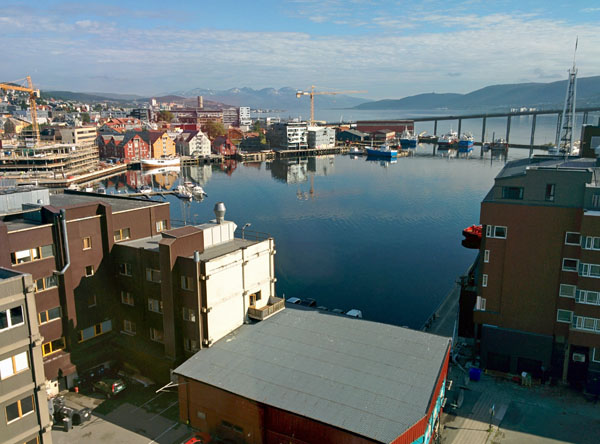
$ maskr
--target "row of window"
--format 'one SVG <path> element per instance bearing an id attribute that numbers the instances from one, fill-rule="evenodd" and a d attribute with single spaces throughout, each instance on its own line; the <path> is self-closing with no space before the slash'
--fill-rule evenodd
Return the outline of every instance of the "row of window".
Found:
<path id="1" fill-rule="evenodd" d="M 502 189 L 502 199 L 511 199 L 522 200 L 524 195 L 524 187 L 508 186 L 503 186 Z M 554 201 L 555 195 L 555 184 L 546 184 L 545 193 L 545 201 Z"/>
<path id="2" fill-rule="evenodd" d="M 57 287 L 58 283 L 57 276 L 53 275 L 52 275 L 38 279 L 34 282 L 34 291 L 37 292 L 48 290 L 48 289 Z"/>
<path id="3" fill-rule="evenodd" d="M 54 246 L 51 244 L 42 246 L 29 249 L 22 250 L 11 253 L 11 261 L 13 265 L 16 265 L 52 257 L 54 256 Z"/>
<path id="4" fill-rule="evenodd" d="M 20 326 L 24 324 L 23 307 L 19 306 L 0 311 L 0 332 L 16 327 Z"/>
<path id="5" fill-rule="evenodd" d="M 560 284 L 559 292 L 559 296 L 564 297 L 570 298 L 574 298 L 578 303 L 582 303 L 592 305 L 600 305 L 600 292 L 588 290 L 583 290 L 579 289 L 574 285 L 564 284 Z"/>
<path id="6" fill-rule="evenodd" d="M 40 312 L 38 313 L 38 317 L 39 325 L 41 325 L 54 320 L 59 319 L 60 319 L 62 314 L 60 306 L 54 308 Z"/>
<path id="7" fill-rule="evenodd" d="M 6 406 L 6 413 L 7 425 L 17 420 L 34 412 L 35 408 L 34 407 L 33 394 Z"/>
<path id="8" fill-rule="evenodd" d="M 146 280 L 156 283 L 161 283 L 161 271 L 156 269 L 146 268 Z M 194 290 L 194 281 L 193 277 L 187 276 L 181 276 L 180 280 L 181 284 L 181 288 L 185 290 Z M 120 263 L 119 266 L 119 274 L 130 277 L 132 276 L 132 264 L 128 263 Z"/>
<path id="9" fill-rule="evenodd" d="M 578 259 L 568 258 L 563 258 L 562 265 L 562 270 L 572 272 L 578 272 L 579 276 L 585 277 L 600 278 L 600 265 L 596 264 L 581 263 Z"/>
<path id="10" fill-rule="evenodd" d="M 582 316 L 574 315 L 573 311 L 561 309 L 557 309 L 557 322 L 565 323 L 569 323 L 573 329 L 583 330 L 591 332 L 600 333 L 600 319 Z"/>
<path id="11" fill-rule="evenodd" d="M 486 237 L 489 238 L 495 238 L 506 239 L 507 235 L 507 227 L 505 226 L 497 226 L 487 225 L 486 228 Z"/>
<path id="12" fill-rule="evenodd" d="M 583 236 L 577 232 L 565 232 L 565 244 L 579 246 L 584 249 L 591 250 L 600 250 L 600 237 L 592 236 Z"/>
<path id="13" fill-rule="evenodd" d="M 95 324 L 95 325 L 79 331 L 78 334 L 78 341 L 83 342 L 109 332 L 112 330 L 112 320 L 108 320 L 103 322 Z"/>
<path id="14" fill-rule="evenodd" d="M 0 380 L 3 380 L 29 369 L 28 353 L 26 351 L 2 360 L 0 360 Z"/>
<path id="15" fill-rule="evenodd" d="M 66 348 L 65 338 L 62 337 L 43 344 L 42 347 L 42 355 L 45 356 L 55 353 Z"/>

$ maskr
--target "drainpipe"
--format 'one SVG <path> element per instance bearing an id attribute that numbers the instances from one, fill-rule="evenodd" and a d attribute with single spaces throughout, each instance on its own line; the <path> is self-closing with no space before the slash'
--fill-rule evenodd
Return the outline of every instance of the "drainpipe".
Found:
<path id="1" fill-rule="evenodd" d="M 55 273 L 59 275 L 64 275 L 64 274 L 70 266 L 70 257 L 68 239 L 67 234 L 66 217 L 66 213 L 65 209 L 61 209 L 59 217 L 61 224 L 62 231 L 61 234 L 62 241 L 62 245 L 64 252 L 65 263 L 63 269 Z"/>

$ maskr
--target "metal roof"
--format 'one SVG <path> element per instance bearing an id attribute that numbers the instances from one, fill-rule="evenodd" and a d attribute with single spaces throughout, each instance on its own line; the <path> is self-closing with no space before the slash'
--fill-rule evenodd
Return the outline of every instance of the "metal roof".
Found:
<path id="1" fill-rule="evenodd" d="M 50 205 L 59 208 L 69 208 L 70 206 L 84 204 L 93 204 L 99 202 L 103 202 L 111 205 L 113 212 L 137 209 L 166 204 L 165 202 L 156 201 L 144 198 L 135 198 L 124 196 L 97 194 L 99 193 L 85 193 L 66 192 L 59 194 L 50 194 Z"/>
<path id="2" fill-rule="evenodd" d="M 405 328 L 346 317 L 294 306 L 286 309 L 265 321 L 243 326 L 221 339 L 210 348 L 200 351 L 176 369 L 175 373 L 213 386 L 249 399 L 319 421 L 380 442 L 390 442 L 402 434 L 425 415 L 443 363 L 449 342 L 447 338 Z"/>

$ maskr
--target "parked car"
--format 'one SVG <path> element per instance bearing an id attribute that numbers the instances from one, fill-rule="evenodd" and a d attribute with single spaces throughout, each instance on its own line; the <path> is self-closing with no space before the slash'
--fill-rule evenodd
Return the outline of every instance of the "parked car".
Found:
<path id="1" fill-rule="evenodd" d="M 106 378 L 97 381 L 93 383 L 92 390 L 95 392 L 99 392 L 104 393 L 107 398 L 111 398 L 112 396 L 116 395 L 125 389 L 126 385 L 122 379 L 110 379 Z"/>

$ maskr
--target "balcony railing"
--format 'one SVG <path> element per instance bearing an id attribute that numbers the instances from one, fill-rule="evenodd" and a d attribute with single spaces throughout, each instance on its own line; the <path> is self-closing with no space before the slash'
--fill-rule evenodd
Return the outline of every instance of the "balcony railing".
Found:
<path id="1" fill-rule="evenodd" d="M 253 319 L 261 321 L 266 319 L 274 314 L 279 311 L 285 308 L 285 300 L 282 298 L 274 297 L 270 297 L 267 305 L 261 308 L 256 308 L 252 306 L 248 308 L 248 316 Z"/>

